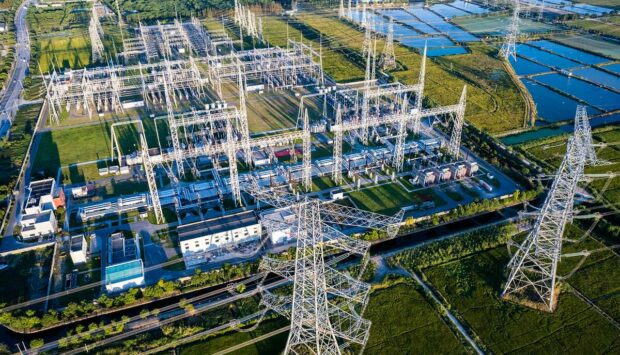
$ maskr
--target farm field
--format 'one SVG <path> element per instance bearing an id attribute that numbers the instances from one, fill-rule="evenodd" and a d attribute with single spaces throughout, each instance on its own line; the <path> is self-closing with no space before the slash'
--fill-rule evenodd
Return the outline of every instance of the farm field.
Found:
<path id="1" fill-rule="evenodd" d="M 522 127 L 525 114 L 525 102 L 520 96 L 518 89 L 511 81 L 503 66 L 502 62 L 487 56 L 493 51 L 484 45 L 478 50 L 474 49 L 475 57 L 464 55 L 455 57 L 454 61 L 459 61 L 461 75 L 467 77 L 475 75 L 484 70 L 486 80 L 478 81 L 474 84 L 452 75 L 444 65 L 450 65 L 445 60 L 428 60 L 425 93 L 426 105 L 446 105 L 453 104 L 458 100 L 464 85 L 468 84 L 467 106 L 466 119 L 491 133 L 496 133 Z M 363 33 L 333 17 L 304 14 L 297 17 L 307 27 L 322 32 L 324 36 L 329 38 L 332 46 L 336 45 L 348 48 L 358 53 L 362 51 Z M 417 83 L 418 77 L 418 70 L 421 58 L 420 54 L 408 48 L 395 43 L 395 51 L 396 59 L 407 69 L 391 73 L 400 81 L 409 84 Z M 377 48 L 383 48 L 383 40 L 377 40 Z"/>
<path id="2" fill-rule="evenodd" d="M 365 349 L 365 353 L 372 354 L 393 355 L 402 353 L 403 349 L 407 349 L 408 353 L 419 354 L 439 353 L 444 354 L 462 354 L 467 352 L 463 346 L 417 288 L 410 281 L 387 288 L 375 291 L 371 294 L 370 301 L 364 316 L 372 322 L 369 340 Z"/>
<path id="3" fill-rule="evenodd" d="M 620 1 L 618 0 L 578 0 L 574 2 L 581 3 L 583 3 L 597 6 L 601 6 L 609 8 L 620 9 Z"/>
<path id="4" fill-rule="evenodd" d="M 406 281 L 390 287 L 373 291 L 370 297 L 369 306 L 363 316 L 372 322 L 369 340 L 365 349 L 365 353 L 372 354 L 396 354 L 404 348 L 408 349 L 413 353 L 422 353 L 439 352 L 445 354 L 464 354 L 465 350 L 456 337 L 414 285 Z M 239 333 L 235 332 L 195 343 L 182 348 L 179 354 L 188 355 L 214 353 L 282 327 L 288 325 L 288 321 L 282 320 L 264 322 L 257 330 L 247 333 Z M 288 331 L 238 350 L 234 354 L 253 354 L 278 353 L 284 348 Z"/>
<path id="5" fill-rule="evenodd" d="M 482 343 L 493 353 L 552 353 L 558 350 L 569 350 L 573 353 L 603 353 L 620 347 L 620 336 L 616 328 L 586 303 L 564 287 L 559 299 L 557 310 L 552 314 L 547 314 L 501 300 L 499 296 L 502 284 L 505 280 L 504 270 L 510 256 L 504 246 L 424 270 L 429 281 L 473 330 L 481 339 Z M 576 275 L 583 274 L 590 281 L 610 286 L 603 278 L 602 273 L 610 266 L 596 263 L 578 270 L 575 276 L 568 279 L 569 284 L 577 280 Z M 608 296 L 617 299 L 617 285 L 613 285 L 603 292 Z M 617 312 L 617 301 L 609 306 Z M 603 268 L 598 272 L 593 272 L 593 268 Z"/>

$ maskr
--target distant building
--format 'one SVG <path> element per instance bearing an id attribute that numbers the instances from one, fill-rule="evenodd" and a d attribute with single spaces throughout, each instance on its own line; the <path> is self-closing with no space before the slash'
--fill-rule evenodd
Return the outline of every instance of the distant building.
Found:
<path id="1" fill-rule="evenodd" d="M 344 199 L 344 190 L 340 189 L 330 190 L 330 196 L 332 200 L 340 200 Z"/>
<path id="2" fill-rule="evenodd" d="M 79 264 L 86 263 L 88 256 L 87 252 L 88 244 L 84 236 L 85 235 L 76 235 L 71 237 L 70 242 L 70 256 L 73 264 Z"/>
<path id="3" fill-rule="evenodd" d="M 219 250 L 227 246 L 233 246 L 252 241 L 259 240 L 262 233 L 261 225 L 253 211 L 247 211 L 239 213 L 179 226 L 177 229 L 181 250 L 187 267 L 191 267 L 201 263 L 208 262 L 212 252 Z"/>
<path id="4" fill-rule="evenodd" d="M 21 231 L 20 234 L 24 240 L 30 240 L 51 235 L 57 232 L 57 221 L 55 217 L 54 212 L 57 208 L 65 206 L 65 197 L 63 189 L 57 187 L 54 178 L 31 182 L 26 190 L 26 197 L 20 222 Z"/>
<path id="5" fill-rule="evenodd" d="M 465 162 L 465 164 L 467 169 L 467 173 L 470 177 L 471 176 L 476 173 L 479 169 L 479 166 L 477 162 Z"/>
<path id="6" fill-rule="evenodd" d="M 467 176 L 467 169 L 465 164 L 461 163 L 455 163 L 452 167 L 452 174 L 455 179 L 460 179 L 466 176 Z"/>
<path id="7" fill-rule="evenodd" d="M 88 184 L 83 186 L 77 187 L 71 189 L 71 194 L 74 199 L 76 199 L 88 197 L 92 196 L 96 192 L 95 185 L 93 184 Z"/>
<path id="8" fill-rule="evenodd" d="M 3 33 L 7 31 L 7 27 L 6 22 L 0 21 L 0 33 Z"/>
<path id="9" fill-rule="evenodd" d="M 434 171 L 430 170 L 428 170 L 420 172 L 419 176 L 419 180 L 423 186 L 426 186 L 431 185 L 435 183 L 437 179 L 437 177 Z"/>
<path id="10" fill-rule="evenodd" d="M 284 243 L 293 240 L 291 224 L 292 225 L 296 222 L 296 217 L 290 209 L 279 209 L 277 210 L 262 214 L 261 217 L 262 224 L 267 232 L 268 236 L 270 239 L 271 243 L 275 245 Z"/>
<path id="11" fill-rule="evenodd" d="M 122 233 L 114 233 L 109 237 L 107 245 L 107 254 L 108 258 L 105 270 L 105 284 L 107 292 L 116 292 L 126 290 L 132 287 L 140 286 L 145 283 L 143 262 L 140 256 L 140 250 L 135 237 L 131 238 L 125 238 Z"/>
<path id="12" fill-rule="evenodd" d="M 51 210 L 47 210 L 40 213 L 38 213 L 23 215 L 20 222 L 21 230 L 20 234 L 23 240 L 28 241 L 52 235 L 57 232 L 57 221 L 53 211 Z"/>

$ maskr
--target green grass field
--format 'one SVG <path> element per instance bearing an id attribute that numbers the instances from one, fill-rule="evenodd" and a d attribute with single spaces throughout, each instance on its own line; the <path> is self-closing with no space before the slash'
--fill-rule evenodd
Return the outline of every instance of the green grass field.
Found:
<path id="1" fill-rule="evenodd" d="M 427 189 L 412 193 L 407 192 L 402 186 L 394 183 L 387 184 L 363 189 L 359 191 L 351 192 L 347 194 L 358 207 L 366 210 L 390 215 L 396 213 L 403 207 L 420 204 L 424 201 L 429 200 L 434 200 L 437 207 L 445 203 L 431 189 Z"/>
<path id="2" fill-rule="evenodd" d="M 56 169 L 62 166 L 106 158 L 110 157 L 110 131 L 108 123 L 105 122 L 100 124 L 42 132 L 33 170 L 43 169 L 49 174 L 55 177 Z"/>
<path id="3" fill-rule="evenodd" d="M 587 18 L 568 21 L 566 23 L 567 25 L 575 27 L 589 31 L 613 37 L 620 37 L 620 16 L 616 15 L 600 18 Z"/>
<path id="4" fill-rule="evenodd" d="M 604 353 L 620 347 L 620 335 L 615 327 L 584 302 L 568 291 L 561 293 L 556 313 L 550 314 L 537 311 L 501 300 L 499 296 L 504 277 L 503 270 L 509 258 L 505 247 L 500 247 L 446 264 L 430 268 L 424 271 L 429 280 L 450 304 L 452 309 L 461 315 L 482 341 L 493 353 L 550 353 L 563 352 L 574 353 Z M 590 281 L 606 283 L 599 277 L 594 280 L 595 275 L 588 269 L 580 270 L 591 277 Z M 610 295 L 617 298 L 617 293 Z"/>
<path id="5" fill-rule="evenodd" d="M 475 48 L 473 55 L 456 56 L 452 59 L 432 59 L 427 64 L 425 95 L 427 102 L 437 105 L 450 105 L 457 102 L 464 85 L 468 84 L 467 108 L 466 119 L 475 124 L 480 128 L 491 133 L 495 133 L 522 127 L 525 113 L 525 103 L 519 94 L 518 89 L 509 79 L 501 61 L 494 58 L 496 50 L 483 44 Z M 304 14 L 299 16 L 300 21 L 328 36 L 333 46 L 340 46 L 361 53 L 363 42 L 363 33 L 333 17 Z M 404 66 L 405 70 L 391 73 L 400 81 L 409 84 L 417 83 L 421 55 L 410 48 L 395 44 L 396 59 Z M 449 72 L 450 62 L 457 63 L 460 72 L 458 77 Z M 384 42 L 380 38 L 377 42 L 377 48 L 383 48 Z M 470 78 L 480 76 L 485 79 L 472 82 Z"/>

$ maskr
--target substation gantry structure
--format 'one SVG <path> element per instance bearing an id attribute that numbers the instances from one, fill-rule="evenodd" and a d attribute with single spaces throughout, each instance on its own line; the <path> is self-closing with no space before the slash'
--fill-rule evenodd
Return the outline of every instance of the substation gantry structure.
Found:
<path id="1" fill-rule="evenodd" d="M 426 53 L 426 48 L 423 53 L 418 83 L 413 85 L 405 85 L 397 83 L 378 85 L 371 85 L 373 80 L 366 80 L 361 89 L 354 88 L 334 91 L 333 104 L 336 108 L 336 118 L 330 130 L 334 133 L 333 170 L 332 177 L 337 184 L 342 180 L 342 149 L 344 134 L 351 133 L 363 142 L 368 142 L 368 130 L 383 126 L 394 126 L 396 131 L 392 163 L 393 167 L 398 171 L 403 170 L 406 138 L 409 132 L 419 133 L 423 118 L 447 115 L 453 116 L 453 127 L 448 147 L 448 154 L 454 159 L 458 159 L 460 150 L 462 129 L 464 122 L 467 88 L 464 87 L 458 104 L 426 109 L 422 108 L 425 79 Z M 414 99 L 413 107 L 408 106 L 410 99 Z"/>
<path id="2" fill-rule="evenodd" d="M 392 217 L 381 215 L 334 203 L 305 197 L 301 198 L 279 191 L 261 189 L 256 181 L 250 179 L 242 188 L 257 200 L 278 208 L 287 208 L 297 217 L 292 224 L 266 218 L 263 223 L 278 228 L 289 228 L 296 239 L 295 259 L 288 261 L 265 257 L 261 260 L 260 269 L 280 276 L 293 282 L 293 295 L 273 292 L 261 287 L 261 305 L 291 320 L 291 326 L 284 354 L 341 354 L 348 345 L 355 344 L 364 347 L 368 339 L 371 322 L 361 317 L 366 307 L 369 297 L 370 285 L 358 279 L 369 261 L 368 252 L 371 243 L 348 236 L 341 232 L 336 225 L 381 230 L 394 237 L 397 233 L 403 216 L 403 211 Z M 345 260 L 351 257 L 361 257 L 361 265 L 358 278 L 336 269 L 333 265 L 339 260 Z M 332 258 L 326 263 L 328 255 Z"/>
<path id="3" fill-rule="evenodd" d="M 89 24 L 89 34 L 91 46 L 92 63 L 104 61 L 105 57 L 105 49 L 102 40 L 103 35 L 104 37 L 104 32 L 100 22 L 99 13 L 97 9 L 98 3 L 93 3 L 93 6 L 91 8 L 91 16 Z"/>
<path id="4" fill-rule="evenodd" d="M 141 97 L 146 105 L 164 105 L 164 77 L 168 78 L 167 84 L 170 88 L 172 100 L 176 103 L 177 98 L 201 97 L 204 93 L 204 86 L 208 83 L 201 76 L 195 59 L 191 58 L 188 60 L 164 61 L 146 64 L 139 64 L 130 66 L 112 65 L 97 68 L 68 71 L 61 75 L 54 69 L 45 84 L 53 121 L 58 122 L 63 109 L 68 111 L 72 109 L 81 110 L 91 118 L 97 112 L 110 111 L 123 112 L 122 99 Z"/>
<path id="5" fill-rule="evenodd" d="M 501 296 L 507 299 L 550 312 L 555 311 L 559 290 L 556 286 L 558 263 L 561 257 L 562 242 L 566 224 L 572 220 L 574 200 L 578 184 L 584 177 L 584 169 L 586 165 L 592 165 L 600 163 L 597 159 L 592 141 L 592 135 L 585 107 L 579 106 L 576 113 L 574 134 L 568 140 L 566 152 L 558 170 L 542 207 L 537 213 L 534 226 L 527 237 L 518 248 L 508 264 L 509 275 Z"/>
<path id="6" fill-rule="evenodd" d="M 238 0 L 234 0 L 234 21 L 241 31 L 240 38 L 243 39 L 243 35 L 244 33 L 258 39 L 262 42 L 264 41 L 263 34 L 262 18 L 259 17 L 257 18 L 255 13 L 245 6 L 240 4 Z"/>

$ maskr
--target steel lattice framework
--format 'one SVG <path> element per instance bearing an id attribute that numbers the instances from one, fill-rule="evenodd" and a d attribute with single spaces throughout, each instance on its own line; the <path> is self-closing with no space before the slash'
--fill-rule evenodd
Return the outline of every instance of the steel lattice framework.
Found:
<path id="1" fill-rule="evenodd" d="M 519 34 L 520 10 L 520 0 L 514 0 L 513 3 L 513 12 L 510 24 L 509 25 L 505 40 L 500 49 L 500 55 L 507 60 L 511 58 L 516 61 L 516 42 Z"/>
<path id="2" fill-rule="evenodd" d="M 388 25 L 388 29 L 387 38 L 386 38 L 381 60 L 381 65 L 384 70 L 391 70 L 396 68 L 397 66 L 394 50 L 393 40 L 394 42 L 393 33 L 393 20 L 391 17 Z"/>
<path id="3" fill-rule="evenodd" d="M 370 322 L 361 317 L 368 301 L 371 286 L 334 268 L 334 258 L 326 264 L 325 253 L 327 248 L 344 253 L 335 258 L 343 260 L 352 255 L 363 256 L 362 273 L 368 259 L 366 257 L 370 244 L 350 237 L 335 229 L 331 224 L 338 224 L 383 230 L 392 236 L 396 235 L 402 216 L 402 212 L 393 217 L 385 216 L 331 203 L 307 198 L 299 202 L 294 196 L 281 192 L 261 189 L 256 181 L 250 181 L 244 185 L 244 190 L 259 200 L 273 206 L 289 208 L 297 217 L 294 225 L 267 219 L 265 224 L 284 225 L 290 228 L 297 241 L 295 261 L 285 261 L 264 257 L 261 263 L 261 269 L 281 276 L 294 282 L 292 296 L 278 295 L 263 289 L 261 303 L 270 309 L 291 319 L 291 328 L 284 354 L 340 354 L 343 347 L 350 342 L 364 346 L 369 337 Z"/>
<path id="4" fill-rule="evenodd" d="M 257 81 L 265 85 L 268 90 L 291 87 L 298 85 L 315 85 L 323 83 L 323 72 L 321 64 L 321 54 L 304 43 L 289 40 L 287 48 L 274 47 L 232 52 L 225 55 L 210 56 L 206 58 L 208 66 L 208 78 L 220 96 L 222 96 L 222 83 L 233 83 L 238 81 L 239 69 L 246 81 Z"/>
<path id="5" fill-rule="evenodd" d="M 464 87 L 458 104 L 426 109 L 422 108 L 425 81 L 426 49 L 424 49 L 418 84 L 412 85 L 403 85 L 398 83 L 370 86 L 369 81 L 365 81 L 362 89 L 342 89 L 335 91 L 333 101 L 336 108 L 336 119 L 330 130 L 334 133 L 333 168 L 332 177 L 337 184 L 342 180 L 342 147 L 345 132 L 357 132 L 362 130 L 362 134 L 372 127 L 378 127 L 384 125 L 396 125 L 397 133 L 392 164 L 398 171 L 402 170 L 404 162 L 405 140 L 409 130 L 417 134 L 420 129 L 420 123 L 423 118 L 445 115 L 453 116 L 453 128 L 447 152 L 455 159 L 459 156 L 462 128 L 464 121 L 467 88 Z M 375 114 L 370 114 L 369 106 L 377 106 L 380 101 L 393 103 L 394 109 L 390 114 L 378 114 L 378 110 L 374 110 Z M 345 110 L 355 112 L 345 121 L 343 114 Z M 410 96 L 415 96 L 413 108 L 409 106 Z M 359 99 L 362 95 L 361 104 Z"/>
<path id="6" fill-rule="evenodd" d="M 121 98 L 128 98 L 143 97 L 146 104 L 165 104 L 163 76 L 167 76 L 170 95 L 175 103 L 178 98 L 188 98 L 192 96 L 202 96 L 207 81 L 202 77 L 195 60 L 191 57 L 189 60 L 167 61 L 129 66 L 108 66 L 76 71 L 69 71 L 59 75 L 55 70 L 49 75 L 46 85 L 50 106 L 54 106 L 52 113 L 53 119 L 57 121 L 59 112 L 64 108 L 68 111 L 73 108 L 83 109 L 90 118 L 97 111 L 122 111 Z"/>
<path id="7" fill-rule="evenodd" d="M 576 115 L 574 135 L 569 139 L 565 156 L 561 163 L 549 192 L 536 220 L 534 227 L 526 239 L 519 247 L 508 265 L 510 272 L 508 279 L 502 294 L 505 298 L 523 301 L 528 305 L 540 306 L 550 312 L 554 311 L 557 300 L 556 278 L 557 268 L 560 257 L 563 235 L 566 223 L 572 219 L 574 197 L 578 183 L 583 177 L 585 164 L 595 164 L 597 160 L 592 142 L 591 132 L 585 107 L 578 107 Z"/>
<path id="8" fill-rule="evenodd" d="M 239 4 L 239 0 L 235 0 L 234 5 L 234 21 L 239 27 L 242 32 L 245 31 L 245 34 L 247 34 L 258 39 L 262 42 L 264 40 L 263 37 L 262 19 L 257 17 L 251 10 L 243 5 Z M 243 34 L 239 37 L 243 38 Z"/>
<path id="9" fill-rule="evenodd" d="M 92 53 L 92 62 L 98 62 L 102 61 L 105 57 L 105 51 L 102 39 L 104 32 L 99 20 L 99 14 L 97 10 L 97 3 L 94 3 L 91 9 L 91 17 L 89 25 L 89 33 L 91 45 Z"/>

